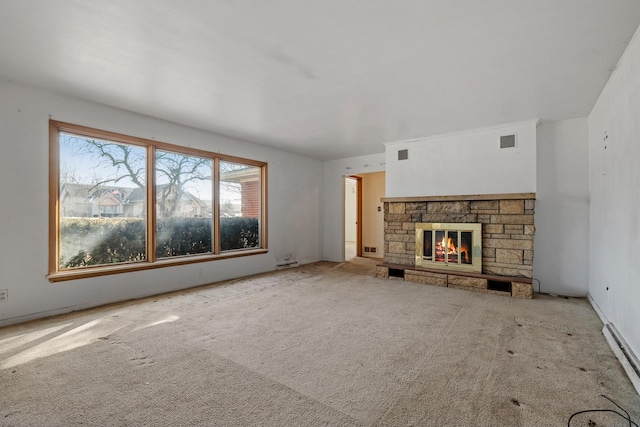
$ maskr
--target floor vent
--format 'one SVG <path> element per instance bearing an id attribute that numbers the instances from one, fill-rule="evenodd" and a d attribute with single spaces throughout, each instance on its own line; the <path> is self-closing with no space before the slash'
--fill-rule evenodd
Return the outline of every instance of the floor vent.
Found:
<path id="1" fill-rule="evenodd" d="M 285 269 L 298 267 L 299 265 L 297 261 L 290 261 L 286 262 L 280 263 L 276 265 L 276 269 L 279 270 Z"/>

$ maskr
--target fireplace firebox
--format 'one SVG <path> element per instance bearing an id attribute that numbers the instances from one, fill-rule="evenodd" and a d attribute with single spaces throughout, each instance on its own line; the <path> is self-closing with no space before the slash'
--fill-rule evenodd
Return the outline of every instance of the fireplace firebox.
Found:
<path id="1" fill-rule="evenodd" d="M 482 273 L 482 244 L 481 223 L 416 223 L 416 248 L 415 265 L 419 267 Z"/>

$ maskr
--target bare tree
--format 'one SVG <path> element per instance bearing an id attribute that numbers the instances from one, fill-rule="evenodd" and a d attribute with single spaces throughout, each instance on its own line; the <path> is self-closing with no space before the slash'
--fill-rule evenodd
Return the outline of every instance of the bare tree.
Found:
<path id="1" fill-rule="evenodd" d="M 110 176 L 99 178 L 94 184 L 96 187 L 110 183 L 115 184 L 123 180 L 129 180 L 142 189 L 145 187 L 145 160 L 144 151 L 132 146 L 99 140 L 83 138 L 77 138 L 78 142 L 84 143 L 82 151 L 95 157 L 99 160 L 99 165 L 115 168 L 115 173 Z"/>
<path id="2" fill-rule="evenodd" d="M 156 202 L 159 206 L 158 213 L 160 217 L 172 217 L 179 206 L 180 201 L 184 196 L 189 183 L 211 179 L 212 171 L 211 172 L 212 163 L 211 159 L 170 152 L 157 149 L 155 162 L 157 187 Z M 100 165 L 113 172 L 97 179 L 94 184 L 94 188 L 109 184 L 117 184 L 121 182 L 131 182 L 140 188 L 144 190 L 146 179 L 146 168 L 145 151 L 139 147 L 99 140 L 84 138 L 79 138 L 83 144 L 84 153 L 89 154 L 98 160 Z"/>
<path id="3" fill-rule="evenodd" d="M 158 179 L 167 182 L 156 187 L 156 199 L 162 212 L 158 212 L 163 216 L 168 217 L 174 216 L 173 215 L 185 193 L 188 184 L 193 182 L 211 179 L 212 171 L 212 161 L 209 159 L 157 150 L 156 153 L 156 173 L 163 179 Z"/>
<path id="4" fill-rule="evenodd" d="M 60 170 L 60 182 L 63 184 L 69 183 L 70 184 L 86 184 L 86 177 L 81 177 L 80 173 L 78 172 L 77 168 L 69 166 L 67 163 L 62 163 Z"/>
<path id="5" fill-rule="evenodd" d="M 239 182 L 226 180 L 224 178 L 224 174 L 235 171 L 242 168 L 246 166 L 236 164 L 228 162 L 222 161 L 218 164 L 220 165 L 221 185 L 223 185 L 226 191 L 236 193 L 239 197 L 242 193 L 242 187 Z"/>

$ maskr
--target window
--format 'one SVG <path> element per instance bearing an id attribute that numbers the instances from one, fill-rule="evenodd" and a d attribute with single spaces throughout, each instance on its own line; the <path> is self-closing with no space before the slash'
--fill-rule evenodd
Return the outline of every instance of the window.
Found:
<path id="1" fill-rule="evenodd" d="M 50 239 L 49 278 L 53 281 L 211 260 L 266 252 L 266 163 L 238 158 L 54 121 L 50 121 Z"/>
<path id="2" fill-rule="evenodd" d="M 260 193 L 260 167 L 244 164 L 224 161 L 220 161 L 220 193 L 224 195 L 220 212 L 221 251 L 228 251 L 243 248 L 254 248 L 260 246 L 260 214 L 261 210 Z"/>
<path id="3" fill-rule="evenodd" d="M 155 208 L 156 212 L 156 253 L 158 258 L 167 258 L 176 256 L 209 253 L 213 253 L 213 230 L 211 216 L 212 185 L 213 167 L 213 160 L 209 158 L 183 154 L 161 150 L 156 150 L 155 166 L 156 170 L 155 190 L 156 196 Z"/>

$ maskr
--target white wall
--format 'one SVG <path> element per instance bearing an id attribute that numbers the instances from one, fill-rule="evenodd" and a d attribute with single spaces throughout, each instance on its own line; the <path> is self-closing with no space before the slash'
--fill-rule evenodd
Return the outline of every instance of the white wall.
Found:
<path id="1" fill-rule="evenodd" d="M 435 136 L 413 141 L 386 143 L 386 187 L 387 197 L 485 194 L 532 192 L 536 191 L 536 121 L 528 121 Z M 500 149 L 500 136 L 516 133 L 517 144 L 515 148 Z M 409 160 L 398 161 L 398 150 L 409 149 Z"/>
<path id="2" fill-rule="evenodd" d="M 636 32 L 617 68 L 610 78 L 589 116 L 589 155 L 590 223 L 589 294 L 610 322 L 614 324 L 636 355 L 640 355 L 640 34 Z"/>
<path id="3" fill-rule="evenodd" d="M 588 118 L 541 123 L 537 130 L 537 182 L 535 219 L 536 231 L 534 242 L 534 277 L 539 279 L 542 292 L 576 296 L 586 296 L 588 291 L 588 222 L 589 210 L 588 177 Z"/>
<path id="4" fill-rule="evenodd" d="M 363 246 L 376 247 L 376 253 L 370 253 L 362 252 L 364 257 L 382 258 L 384 255 L 384 204 L 380 201 L 385 195 L 385 172 L 377 172 L 373 173 L 361 174 L 363 191 L 362 212 L 363 231 L 362 242 Z"/>
<path id="5" fill-rule="evenodd" d="M 565 295 L 586 296 L 588 289 L 588 223 L 589 207 L 588 184 L 588 133 L 587 118 L 544 123 L 537 126 L 538 120 L 515 123 L 436 136 L 419 140 L 386 144 L 387 197 L 446 195 L 490 194 L 536 192 L 536 228 L 533 276 L 541 281 L 542 291 Z M 517 134 L 517 145 L 515 149 L 499 149 L 500 135 Z M 409 160 L 397 161 L 397 150 L 409 149 Z"/>
<path id="6" fill-rule="evenodd" d="M 0 325 L 96 305 L 194 286 L 271 270 L 290 253 L 300 264 L 321 260 L 320 203 L 323 170 L 322 162 L 230 138 L 143 116 L 43 90 L 0 81 L 0 193 L 2 197 L 0 212 L 0 289 L 8 289 L 9 301 L 0 302 Z M 268 254 L 85 279 L 51 283 L 47 279 L 48 228 L 48 122 L 49 118 L 149 139 L 153 139 L 268 162 L 269 248 Z"/>
<path id="7" fill-rule="evenodd" d="M 343 228 L 344 208 L 344 177 L 364 173 L 385 171 L 385 157 L 384 153 L 368 155 L 324 162 L 324 173 L 321 216 L 322 214 L 322 237 L 323 259 L 330 261 L 340 262 L 344 260 L 344 232 Z"/>

